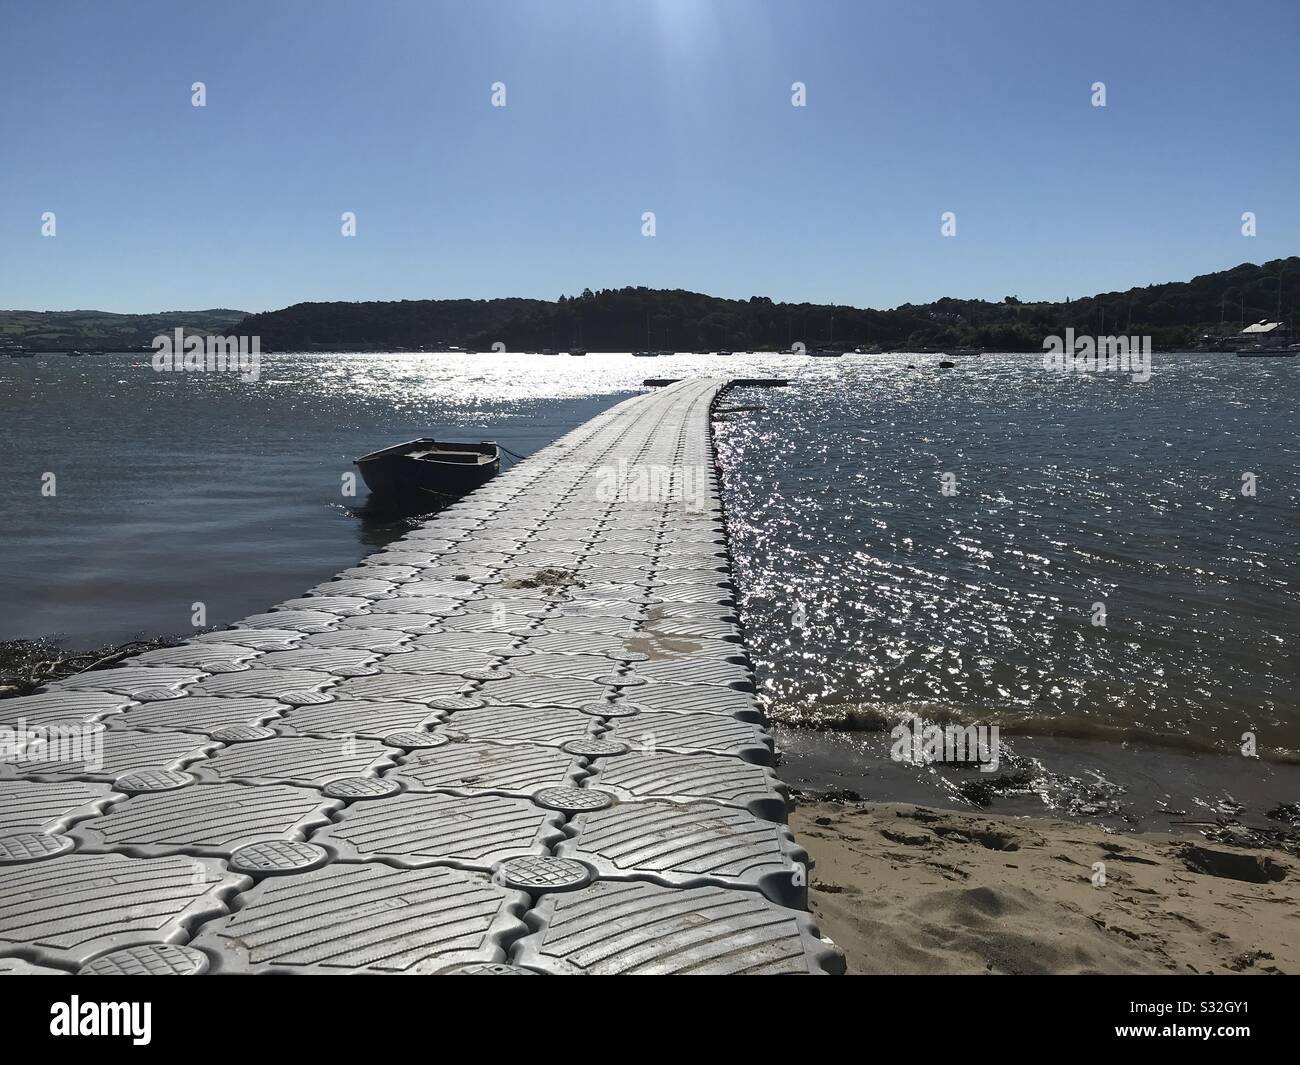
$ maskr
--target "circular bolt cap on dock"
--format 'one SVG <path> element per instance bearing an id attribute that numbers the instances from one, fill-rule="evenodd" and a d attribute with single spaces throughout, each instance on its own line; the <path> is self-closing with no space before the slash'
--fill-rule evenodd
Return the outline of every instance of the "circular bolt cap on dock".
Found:
<path id="1" fill-rule="evenodd" d="M 573 891 L 584 887 L 591 878 L 591 870 L 581 862 L 571 859 L 546 856 L 529 856 L 506 860 L 493 877 L 505 887 L 533 893 Z"/>
<path id="2" fill-rule="evenodd" d="M 627 687 L 640 686 L 647 683 L 646 678 L 640 676 L 628 674 L 610 674 L 598 678 L 598 682 L 609 686 L 622 687 Z"/>
<path id="3" fill-rule="evenodd" d="M 295 841 L 270 841 L 248 845 L 237 849 L 230 856 L 229 867 L 232 871 L 251 874 L 279 875 L 303 872 L 321 865 L 329 860 L 330 854 L 323 848 L 313 844 Z"/>
<path id="4" fill-rule="evenodd" d="M 465 965 L 451 971 L 448 975 L 538 975 L 535 971 L 503 963 L 474 963 Z"/>
<path id="5" fill-rule="evenodd" d="M 643 652 L 622 650 L 605 652 L 604 656 L 614 661 L 631 662 L 643 662 L 649 660 L 650 656 Z"/>
<path id="6" fill-rule="evenodd" d="M 333 697 L 321 692 L 310 690 L 293 690 L 280 693 L 277 700 L 291 706 L 315 705 L 333 702 Z"/>
<path id="7" fill-rule="evenodd" d="M 139 690 L 133 693 L 133 698 L 140 702 L 162 701 L 178 699 L 184 697 L 187 693 L 171 688 L 148 688 Z"/>
<path id="8" fill-rule="evenodd" d="M 0 836 L 0 865 L 22 864 L 55 857 L 72 849 L 74 845 L 70 838 L 41 832 L 20 832 Z"/>
<path id="9" fill-rule="evenodd" d="M 204 974 L 209 968 L 209 957 L 201 951 L 187 946 L 167 944 L 145 944 L 112 951 L 81 966 L 76 975 L 116 976 L 121 975 L 176 975 L 183 976 Z"/>
<path id="10" fill-rule="evenodd" d="M 613 756 L 627 753 L 630 748 L 626 743 L 610 740 L 583 738 L 569 741 L 563 744 L 561 749 L 572 754 L 588 757 Z"/>
<path id="11" fill-rule="evenodd" d="M 567 813 L 579 813 L 603 809 L 613 805 L 613 797 L 604 792 L 572 787 L 551 787 L 535 793 L 532 798 L 535 803 L 544 808 Z"/>
<path id="12" fill-rule="evenodd" d="M 470 669 L 464 671 L 459 675 L 464 679 L 472 681 L 488 681 L 503 680 L 515 676 L 514 671 L 507 669 Z"/>
<path id="13" fill-rule="evenodd" d="M 273 730 L 264 726 L 246 725 L 234 725 L 218 729 L 210 733 L 210 738 L 219 742 L 235 744 L 236 743 L 253 742 L 273 738 L 277 735 Z"/>
<path id="14" fill-rule="evenodd" d="M 384 737 L 382 741 L 385 745 L 410 750 L 430 749 L 447 744 L 450 740 L 446 735 L 415 731 L 394 732 Z"/>
<path id="15" fill-rule="evenodd" d="M 642 709 L 640 705 L 627 702 L 612 703 L 591 703 L 585 704 L 579 708 L 582 713 L 592 716 L 598 716 L 614 718 L 635 716 L 640 713 Z"/>
<path id="16" fill-rule="evenodd" d="M 371 666 L 349 665 L 330 668 L 328 672 L 332 675 L 346 678 L 378 675 L 381 671 Z"/>
<path id="17" fill-rule="evenodd" d="M 196 778 L 188 774 L 164 769 L 145 769 L 119 777 L 113 784 L 113 790 L 128 794 L 134 794 L 175 790 L 195 783 Z"/>
<path id="18" fill-rule="evenodd" d="M 453 696 L 438 697 L 427 701 L 426 705 L 434 709 L 449 711 L 477 709 L 487 705 L 481 700 L 465 696 Z"/>
<path id="19" fill-rule="evenodd" d="M 364 777 L 348 777 L 334 780 L 325 785 L 321 792 L 327 797 L 350 800 L 366 800 L 384 798 L 400 792 L 400 786 L 394 781 L 384 779 Z"/>

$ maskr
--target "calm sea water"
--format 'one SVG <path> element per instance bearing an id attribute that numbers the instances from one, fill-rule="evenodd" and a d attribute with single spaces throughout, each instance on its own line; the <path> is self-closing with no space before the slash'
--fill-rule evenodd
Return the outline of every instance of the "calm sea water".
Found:
<path id="1" fill-rule="evenodd" d="M 717 430 L 744 617 L 764 696 L 779 724 L 826 729 L 879 728 L 905 711 L 1004 724 L 1005 730 L 1227 750 L 1249 729 L 1267 751 L 1300 752 L 1297 658 L 1300 520 L 1299 363 L 1211 356 L 1156 356 L 1153 380 L 1046 373 L 1032 356 L 984 356 L 942 373 L 931 356 L 669 358 L 314 354 L 265 356 L 257 384 L 221 374 L 154 373 L 144 354 L 0 360 L 0 638 L 60 634 L 76 646 L 188 630 L 193 602 L 206 603 L 208 624 L 222 624 L 302 592 L 395 535 L 394 527 L 358 518 L 339 486 L 355 455 L 416 435 L 495 438 L 526 454 L 638 388 L 644 376 L 776 374 L 793 378 L 792 388 L 733 393 L 730 404 L 763 408 L 724 417 Z M 57 495 L 41 496 L 43 473 L 56 473 Z M 1256 474 L 1257 495 L 1241 495 L 1243 473 Z M 1093 625 L 1096 603 L 1105 604 L 1106 626 Z"/>
<path id="2" fill-rule="evenodd" d="M 594 365 L 583 368 L 512 358 L 387 355 L 263 355 L 259 381 L 244 383 L 233 373 L 155 373 L 147 355 L 111 355 L 0 360 L 0 639 L 55 634 L 74 647 L 121 641 L 140 635 L 191 631 L 192 604 L 205 603 L 208 624 L 223 625 L 307 589 L 400 534 L 402 528 L 356 516 L 366 488 L 350 499 L 341 490 L 354 456 L 424 434 L 463 439 L 493 439 L 525 455 L 589 419 L 631 388 L 631 378 Z M 55 473 L 56 496 L 41 496 L 42 475 Z"/>

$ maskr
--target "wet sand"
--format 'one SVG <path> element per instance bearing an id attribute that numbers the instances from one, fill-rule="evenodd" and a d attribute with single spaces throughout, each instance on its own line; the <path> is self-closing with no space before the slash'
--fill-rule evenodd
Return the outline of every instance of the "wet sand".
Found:
<path id="1" fill-rule="evenodd" d="M 972 764 L 938 762 L 920 766 L 891 759 L 889 733 L 818 731 L 775 728 L 778 749 L 782 752 L 780 776 L 802 794 L 876 802 L 902 802 L 999 814 L 1074 818 L 1120 831 L 1196 831 L 1223 826 L 1240 826 L 1266 833 L 1288 827 L 1269 813 L 1300 796 L 1300 765 L 1229 755 L 1072 738 L 1016 736 L 1002 741 L 1000 762 L 995 772 L 985 773 Z"/>
<path id="2" fill-rule="evenodd" d="M 934 809 L 905 803 L 840 803 L 804 800 L 790 817 L 794 833 L 815 859 L 809 902 L 823 932 L 846 952 L 850 974 L 1300 973 L 1300 860 L 1281 846 L 1254 847 L 1209 841 L 1202 833 L 1116 832 L 1074 821 Z M 1094 884 L 1096 863 L 1104 863 L 1105 885 Z"/>

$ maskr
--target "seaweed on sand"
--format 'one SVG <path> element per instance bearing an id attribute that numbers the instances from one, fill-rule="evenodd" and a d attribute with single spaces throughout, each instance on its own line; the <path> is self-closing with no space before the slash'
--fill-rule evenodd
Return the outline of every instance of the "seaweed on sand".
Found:
<path id="1" fill-rule="evenodd" d="M 158 637 L 134 640 L 116 645 L 106 645 L 91 650 L 77 651 L 64 649 L 57 640 L 45 637 L 32 640 L 25 639 L 0 641 L 0 698 L 29 695 L 42 685 L 83 672 L 116 664 L 124 659 L 147 650 L 178 645 L 183 640 L 178 637 Z"/>

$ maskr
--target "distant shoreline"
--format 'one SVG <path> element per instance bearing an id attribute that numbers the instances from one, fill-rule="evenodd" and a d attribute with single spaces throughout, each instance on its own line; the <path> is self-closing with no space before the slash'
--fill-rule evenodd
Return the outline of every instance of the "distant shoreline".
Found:
<path id="1" fill-rule="evenodd" d="M 42 352 L 74 348 L 146 350 L 154 337 L 180 327 L 195 333 L 259 336 L 262 352 L 385 351 L 460 348 L 489 351 L 497 343 L 509 351 L 581 348 L 592 351 L 675 350 L 737 350 L 788 351 L 797 341 L 810 350 L 831 347 L 943 352 L 966 348 L 1000 352 L 1042 352 L 1044 339 L 1073 329 L 1077 336 L 1149 336 L 1152 350 L 1171 351 L 1216 344 L 1241 344 L 1240 330 L 1270 316 L 1294 325 L 1300 257 L 1290 256 L 1259 264 L 1249 263 L 1192 278 L 1059 301 L 1023 300 L 1013 293 L 997 301 L 948 297 L 885 309 L 846 305 L 782 302 L 760 294 L 739 300 L 683 290 L 624 286 L 546 300 L 519 298 L 306 302 L 252 315 L 231 308 L 128 316 L 92 310 L 57 312 L 0 310 L 0 349 L 8 340 Z"/>
<path id="2" fill-rule="evenodd" d="M 524 350 L 496 352 L 490 351 L 472 352 L 444 350 L 418 350 L 403 348 L 282 349 L 262 347 L 261 355 L 417 355 L 433 357 L 458 356 L 487 359 L 499 354 L 520 354 L 542 358 L 568 355 L 567 351 L 556 352 L 549 356 L 539 351 Z M 952 353 L 943 349 L 904 349 L 875 352 L 857 352 L 849 349 L 839 353 L 834 357 L 869 359 L 901 357 L 954 357 Z M 152 355 L 153 347 L 137 348 L 110 348 L 89 351 L 69 348 L 44 349 L 30 348 L 24 349 L 27 354 L 65 356 L 73 352 L 83 355 L 106 355 L 119 356 Z M 1236 347 L 1199 348 L 1181 345 L 1162 347 L 1155 345 L 1152 349 L 1155 354 L 1194 355 L 1219 354 L 1225 357 L 1236 357 L 1240 349 Z M 1044 352 L 1040 350 L 982 350 L 975 352 L 963 352 L 955 357 L 962 358 L 1017 356 L 1028 358 L 1041 358 Z M 780 349 L 756 349 L 727 352 L 730 356 L 786 356 L 799 359 L 815 359 L 817 355 Z M 670 352 L 657 356 L 663 358 L 718 355 L 717 350 L 683 350 Z M 622 351 L 586 350 L 586 356 L 632 356 L 631 349 Z M 0 348 L 0 358 L 5 354 Z"/>

